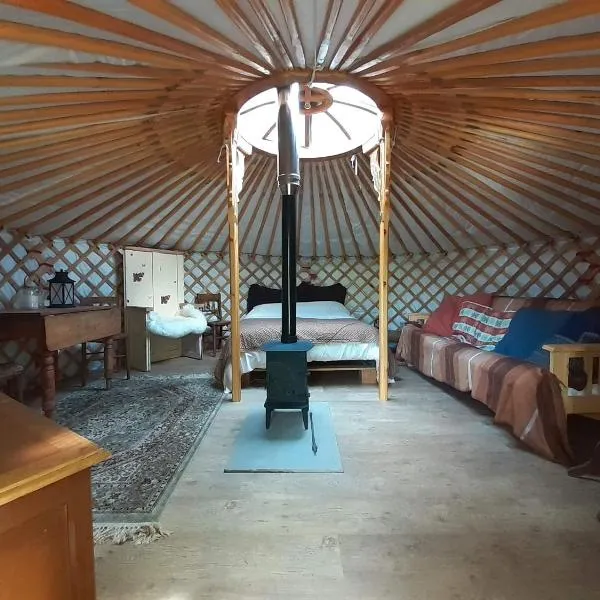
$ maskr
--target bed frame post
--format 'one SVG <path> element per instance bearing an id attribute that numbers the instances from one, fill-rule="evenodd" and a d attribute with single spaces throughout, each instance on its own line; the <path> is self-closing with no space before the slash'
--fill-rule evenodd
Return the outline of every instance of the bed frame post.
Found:
<path id="1" fill-rule="evenodd" d="M 232 401 L 237 402 L 241 401 L 241 359 L 240 324 L 240 289 L 239 266 L 239 233 L 238 210 L 238 191 L 236 187 L 236 179 L 234 171 L 236 163 L 237 144 L 235 135 L 237 118 L 235 113 L 228 113 L 225 118 L 224 130 L 225 136 L 225 144 L 227 152 L 227 197 L 229 236 L 230 299 L 231 337 L 230 341 L 232 374 Z"/>
<path id="2" fill-rule="evenodd" d="M 388 282 L 389 260 L 389 234 L 390 194 L 391 132 L 391 120 L 387 114 L 383 116 L 383 137 L 380 143 L 379 153 L 380 163 L 380 188 L 379 192 L 380 214 L 379 239 L 379 399 L 383 401 L 388 400 Z"/>

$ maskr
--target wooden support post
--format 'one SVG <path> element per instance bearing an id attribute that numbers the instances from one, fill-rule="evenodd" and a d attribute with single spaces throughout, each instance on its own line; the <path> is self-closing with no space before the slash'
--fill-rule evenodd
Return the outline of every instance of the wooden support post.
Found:
<path id="1" fill-rule="evenodd" d="M 240 363 L 241 353 L 240 330 L 240 290 L 239 267 L 239 231 L 238 208 L 238 192 L 236 184 L 237 179 L 235 175 L 237 145 L 235 133 L 236 129 L 236 114 L 227 114 L 225 122 L 225 142 L 227 153 L 227 187 L 229 238 L 230 293 L 231 347 L 232 387 L 232 401 L 237 402 L 241 401 L 241 380 Z"/>
<path id="2" fill-rule="evenodd" d="M 379 399 L 383 401 L 388 399 L 388 281 L 389 259 L 389 238 L 391 155 L 391 123 L 386 118 L 383 125 L 383 137 L 380 143 L 379 155 L 380 161 L 380 187 L 379 194 L 380 214 L 379 237 Z"/>

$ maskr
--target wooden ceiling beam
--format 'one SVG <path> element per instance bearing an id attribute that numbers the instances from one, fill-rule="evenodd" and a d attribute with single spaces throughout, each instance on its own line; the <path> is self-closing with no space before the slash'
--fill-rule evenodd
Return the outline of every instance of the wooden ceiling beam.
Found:
<path id="1" fill-rule="evenodd" d="M 393 14 L 398 10 L 405 0 L 386 0 L 380 7 L 367 24 L 363 27 L 358 36 L 353 40 L 337 63 L 338 68 L 344 70 L 351 70 L 354 62 L 359 59 L 365 49 L 382 26 L 386 24 Z M 331 68 L 337 68 L 333 64 L 335 56 Z"/>
<path id="2" fill-rule="evenodd" d="M 121 168 L 107 170 L 102 177 L 90 180 L 79 174 L 72 176 L 68 182 L 74 184 L 69 188 L 61 190 L 50 196 L 36 202 L 40 194 L 29 194 L 27 198 L 28 203 L 32 199 L 34 203 L 16 212 L 2 213 L 1 219 L 3 223 L 10 225 L 20 222 L 22 227 L 35 228 L 42 223 L 46 222 L 53 215 L 63 214 L 73 208 L 82 206 L 89 201 L 98 201 L 99 190 L 89 191 L 85 200 L 78 198 L 64 202 L 65 197 L 77 196 L 85 192 L 90 187 L 86 184 L 92 180 L 95 186 L 106 182 L 107 176 L 116 174 L 121 176 L 120 182 L 125 183 L 131 178 L 135 178 L 134 174 L 147 172 L 154 167 L 156 158 L 147 153 L 138 156 L 137 160 L 129 160 L 127 166 L 123 168 L 123 161 L 120 162 Z M 40 212 L 48 208 L 52 209 L 52 213 L 40 215 Z M 17 202 L 21 207 L 23 198 Z M 102 166 L 105 167 L 111 163 L 107 162 Z M 100 190 L 108 188 L 105 184 Z M 8 206 L 9 210 L 15 202 Z"/>
<path id="3" fill-rule="evenodd" d="M 21 66 L 29 68 L 41 69 L 51 71 L 62 71 L 92 73 L 125 77 L 151 79 L 172 84 L 180 81 L 192 79 L 201 79 L 210 73 L 212 78 L 215 72 L 216 66 L 212 67 L 178 68 L 163 68 L 137 64 L 115 64 L 97 61 L 93 62 L 63 62 L 27 63 Z"/>
<path id="4" fill-rule="evenodd" d="M 50 119 L 62 119 L 66 117 L 87 116 L 91 119 L 98 115 L 103 116 L 114 112 L 136 114 L 149 112 L 153 114 L 157 111 L 179 111 L 187 109 L 197 109 L 201 106 L 201 102 L 197 100 L 191 102 L 184 100 L 174 99 L 167 102 L 158 101 L 142 101 L 134 100 L 94 102 L 71 105 L 57 105 L 41 107 L 38 106 L 20 109 L 0 110 L 0 124 L 27 121 L 40 121 Z"/>
<path id="5" fill-rule="evenodd" d="M 39 182 L 69 174 L 80 169 L 81 162 L 86 160 L 86 165 L 95 160 L 100 160 L 113 155 L 116 151 L 123 152 L 133 149 L 151 147 L 150 141 L 138 133 L 131 134 L 127 132 L 129 134 L 122 137 L 113 137 L 107 141 L 95 144 L 85 149 L 79 148 L 60 154 L 56 154 L 34 163 L 31 162 L 8 169 L 3 170 L 0 174 L 3 178 L 34 170 L 58 163 L 61 166 L 8 183 L 4 183 L 2 191 L 6 193 L 27 187 Z M 173 143 L 194 139 L 194 134 L 189 134 L 189 128 L 173 130 Z M 64 161 L 69 161 L 66 165 Z"/>
<path id="6" fill-rule="evenodd" d="M 404 187 L 400 185 L 400 180 L 398 178 L 391 180 L 392 197 L 397 206 L 398 215 L 402 217 L 400 221 L 405 224 L 405 215 L 408 215 L 418 230 L 420 230 L 422 236 L 439 252 L 445 252 L 444 247 L 433 237 L 428 232 L 424 225 L 423 220 L 418 217 L 407 201 L 412 199 L 406 193 Z M 411 239 L 421 253 L 426 254 L 430 251 L 424 246 L 414 227 L 406 225 L 405 229 Z"/>
<path id="7" fill-rule="evenodd" d="M 295 68 L 292 58 L 292 52 L 288 50 L 279 31 L 279 27 L 272 15 L 268 6 L 263 0 L 247 0 L 250 8 L 253 12 L 267 35 L 265 40 L 270 39 L 272 43 L 271 55 L 277 57 L 277 65 L 287 69 Z"/>
<path id="8" fill-rule="evenodd" d="M 318 257 L 317 233 L 316 220 L 315 199 L 314 188 L 308 186 L 305 182 L 304 188 L 309 192 L 310 202 L 311 235 L 310 241 L 311 251 L 311 257 Z M 312 169 L 312 163 L 309 163 L 305 169 L 305 173 L 311 173 Z M 308 182 L 313 183 L 313 178 L 309 175 L 306 180 Z"/>
<path id="9" fill-rule="evenodd" d="M 174 174 L 172 165 L 155 168 L 149 165 L 143 173 L 147 175 L 142 182 L 136 182 L 129 185 L 117 195 L 111 194 L 108 198 L 96 203 L 84 212 L 75 216 L 55 229 L 47 233 L 50 237 L 68 234 L 67 237 L 77 237 L 84 240 L 99 223 L 110 223 L 110 218 L 115 216 L 123 207 L 133 205 L 151 191 L 159 189 L 161 185 L 172 179 Z M 90 223 L 83 225 L 87 219 L 93 216 L 97 217 Z M 107 214 L 101 211 L 110 206 L 110 210 Z M 82 206 L 76 200 L 72 207 Z M 123 224 L 123 220 L 119 218 L 118 223 Z M 69 208 L 64 208 L 65 212 L 69 212 Z"/>
<path id="10" fill-rule="evenodd" d="M 107 223 L 112 222 L 113 224 L 101 234 L 108 240 L 112 240 L 112 236 L 121 228 L 128 227 L 129 219 L 141 215 L 148 209 L 157 204 L 164 204 L 163 199 L 170 196 L 186 177 L 190 174 L 190 170 L 175 172 L 171 168 L 171 172 L 164 178 L 161 177 L 160 182 L 153 186 L 152 193 L 148 194 L 147 190 L 141 191 L 136 191 L 136 194 L 127 201 L 115 206 L 111 211 L 112 220 L 110 221 L 103 215 L 87 226 L 85 232 L 79 232 L 82 236 L 94 230 L 100 222 Z M 141 204 L 137 203 L 142 200 Z"/>
<path id="11" fill-rule="evenodd" d="M 440 142 L 436 140 L 434 144 L 417 146 L 413 144 L 407 146 L 406 151 L 428 164 L 430 169 L 436 169 L 443 173 L 447 184 L 454 187 L 455 192 L 460 191 L 460 194 L 468 193 L 479 203 L 474 206 L 484 211 L 487 205 L 492 212 L 500 215 L 507 224 L 513 224 L 528 232 L 536 239 L 547 239 L 548 234 L 534 225 L 538 220 L 537 215 L 513 200 L 508 196 L 502 194 L 485 182 L 472 175 L 470 170 L 446 154 L 442 154 L 439 148 Z M 549 230 L 559 235 L 565 234 L 563 230 L 551 224 Z"/>
<path id="12" fill-rule="evenodd" d="M 436 184 L 439 190 L 444 190 L 444 194 L 449 205 L 456 205 L 457 201 L 469 208 L 473 213 L 483 220 L 483 224 L 478 223 L 474 218 L 470 219 L 471 224 L 484 234 L 490 237 L 493 243 L 500 245 L 506 243 L 489 230 L 489 224 L 491 224 L 504 234 L 507 240 L 512 240 L 517 243 L 522 243 L 526 240 L 517 234 L 502 221 L 494 215 L 493 210 L 489 209 L 489 204 L 475 203 L 465 194 L 466 189 L 452 184 L 460 183 L 457 179 L 447 173 L 442 177 L 442 169 L 423 155 L 418 158 L 412 152 L 400 147 L 397 152 L 405 162 L 415 172 L 424 171 L 434 184 Z"/>
<path id="13" fill-rule="evenodd" d="M 68 140 L 82 139 L 91 138 L 100 133 L 117 131 L 131 127 L 140 127 L 140 121 L 132 121 L 130 122 L 118 122 L 99 125 L 91 125 L 83 129 L 72 129 L 64 131 L 32 135 L 23 137 L 5 140 L 0 140 L 0 149 L 4 152 L 8 152 L 25 148 L 36 148 L 56 145 Z"/>
<path id="14" fill-rule="evenodd" d="M 240 45 L 236 43 L 182 9 L 165 0 L 128 0 L 129 3 L 151 14 L 156 17 L 193 35 L 213 46 L 221 52 L 246 65 L 252 67 L 254 74 L 259 76 L 266 74 L 270 71 L 270 64 L 260 59 Z"/>
<path id="15" fill-rule="evenodd" d="M 600 156 L 600 147 L 592 144 L 582 142 L 584 138 L 593 142 L 598 140 L 591 133 L 588 137 L 584 132 L 576 132 L 561 128 L 560 132 L 554 129 L 523 122 L 511 126 L 510 122 L 499 119 L 480 119 L 473 115 L 469 127 L 488 133 L 496 133 L 533 141 L 551 147 L 568 150 L 576 154 L 588 154 L 592 156 Z M 433 113 L 430 114 L 420 114 L 418 123 L 428 123 L 434 127 L 439 128 L 449 127 L 453 123 Z"/>
<path id="16" fill-rule="evenodd" d="M 276 179 L 272 163 L 265 155 L 264 159 L 256 163 L 256 167 L 243 191 L 243 199 L 238 217 L 239 227 L 242 232 L 240 243 L 240 248 L 243 250 L 247 245 L 249 237 L 252 231 L 252 225 L 257 221 L 263 199 L 275 193 L 272 184 Z M 226 241 L 221 249 L 222 252 L 225 252 L 228 242 Z M 262 219 L 266 220 L 266 210 Z"/>
<path id="17" fill-rule="evenodd" d="M 181 209 L 185 207 L 194 199 L 195 195 L 204 183 L 204 179 L 200 174 L 190 173 L 183 186 L 176 191 L 177 197 L 173 195 L 169 197 L 167 202 L 163 202 L 157 203 L 155 209 L 136 223 L 136 232 L 138 235 L 135 239 L 135 244 L 140 246 L 149 245 L 153 235 L 166 226 L 172 218 L 178 214 Z M 130 236 L 129 232 L 126 237 L 118 240 L 117 245 L 124 244 Z M 153 247 L 160 247 L 160 240 L 151 242 Z M 141 236 L 141 232 L 149 225 L 152 227 Z"/>
<path id="18" fill-rule="evenodd" d="M 112 78 L 106 77 L 86 77 L 59 75 L 0 75 L 0 87 L 18 88 L 23 87 L 34 87 L 43 89 L 52 88 L 65 88 L 70 89 L 85 88 L 108 89 L 153 90 L 159 93 L 165 93 L 166 87 L 165 82 L 151 79 L 116 77 Z M 0 39 L 2 34 L 0 29 Z"/>
<path id="19" fill-rule="evenodd" d="M 13 108 L 25 106 L 45 106 L 86 105 L 90 103 L 137 102 L 148 104 L 165 100 L 172 101 L 186 101 L 196 100 L 204 103 L 201 90 L 195 91 L 178 90 L 161 94 L 158 90 L 140 91 L 117 91 L 105 90 L 99 91 L 85 92 L 81 91 L 75 92 L 58 92 L 20 95 L 0 97 L 0 108 Z"/>
<path id="20" fill-rule="evenodd" d="M 593 213 L 595 209 L 591 204 L 583 202 L 572 196 L 565 202 L 565 193 L 543 182 L 546 181 L 556 182 L 556 176 L 519 163 L 508 159 L 504 155 L 479 149 L 475 152 L 460 146 L 454 146 L 452 152 L 469 160 L 476 161 L 481 165 L 509 177 L 516 179 L 519 183 L 556 199 L 559 203 L 546 201 L 546 196 L 543 196 L 543 203 L 546 208 L 577 224 L 585 229 L 590 227 L 590 219 L 574 214 L 571 207 L 576 207 L 581 210 Z M 599 199 L 599 194 L 590 190 L 587 197 Z M 595 228 L 600 227 L 600 222 L 591 225 Z M 533 179 L 530 175 L 541 178 L 539 180 Z M 564 208 L 565 203 L 570 208 Z"/>
<path id="21" fill-rule="evenodd" d="M 475 100 L 462 97 L 451 98 L 447 97 L 430 97 L 417 99 L 411 104 L 416 107 L 431 108 L 453 109 L 467 112 L 478 108 L 487 109 L 501 109 L 518 112 L 524 110 L 538 113 L 563 114 L 585 116 L 592 120 L 600 118 L 600 106 L 594 106 L 590 104 L 570 102 L 556 102 L 537 100 L 530 100 L 525 102 L 508 98 L 482 97 Z"/>
<path id="22" fill-rule="evenodd" d="M 69 127 L 85 127 L 92 125 L 123 120 L 143 120 L 160 116 L 164 116 L 196 111 L 198 109 L 189 109 L 155 111 L 141 114 L 137 111 L 133 110 L 116 110 L 88 115 L 77 115 L 60 117 L 0 126 L 0 138 L 4 136 L 17 134 L 43 131 L 56 128 Z"/>
<path id="23" fill-rule="evenodd" d="M 131 138 L 136 137 L 142 139 L 139 128 L 129 127 L 95 135 L 80 139 L 76 138 L 69 141 L 60 141 L 55 144 L 49 144 L 45 146 L 33 147 L 28 147 L 23 150 L 3 154 L 2 157 L 6 164 L 13 163 L 20 163 L 13 166 L 4 168 L 0 172 L 0 178 L 5 179 L 22 173 L 27 170 L 35 170 L 61 161 L 72 156 L 76 156 L 78 152 L 114 140 L 119 140 L 127 137 Z"/>
<path id="24" fill-rule="evenodd" d="M 147 45 L 151 45 L 166 51 L 170 54 L 182 56 L 188 62 L 193 61 L 199 65 L 206 64 L 215 64 L 223 68 L 246 74 L 261 76 L 261 72 L 255 69 L 242 67 L 239 62 L 230 60 L 225 57 L 180 40 L 140 26 L 128 21 L 121 20 L 103 12 L 65 0 L 2 0 L 3 3 L 66 20 L 106 32 Z M 149 62 L 147 58 L 140 62 Z"/>
<path id="25" fill-rule="evenodd" d="M 480 98 L 488 98 L 492 97 L 496 99 L 503 98 L 526 101 L 537 100 L 556 102 L 590 103 L 595 105 L 600 102 L 600 90 L 570 89 L 550 89 L 520 88 L 517 84 L 513 89 L 509 85 L 502 87 L 494 87 L 479 89 L 475 88 L 453 89 L 425 89 L 420 90 L 410 89 L 402 90 L 405 97 L 411 100 L 434 98 L 459 99 L 470 99 L 477 102 Z M 392 88 L 389 93 L 395 93 Z"/>
<path id="26" fill-rule="evenodd" d="M 427 205 L 422 197 L 417 196 L 416 191 L 405 179 L 400 177 L 396 179 L 397 188 L 401 191 L 405 199 L 410 201 L 414 210 L 409 210 L 408 204 L 405 201 L 405 210 L 411 214 L 413 218 L 419 225 L 427 238 L 434 245 L 441 251 L 447 251 L 449 248 L 453 250 L 460 250 L 460 246 L 457 241 L 453 232 L 448 231 L 438 217 L 434 206 L 431 207 Z M 431 231 L 431 226 L 437 230 L 441 236 L 447 240 L 448 246 L 442 246 L 438 236 L 435 231 Z M 416 211 L 425 217 L 420 219 L 415 213 Z M 431 197 L 426 201 L 431 205 Z"/>
<path id="27" fill-rule="evenodd" d="M 585 17 L 600 14 L 600 7 L 596 2 L 581 1 L 570 1 L 550 6 L 516 18 L 510 19 L 477 32 L 469 34 L 447 42 L 411 52 L 404 57 L 408 64 L 428 62 L 441 56 L 495 41 L 510 36 L 515 36 L 538 29 Z"/>
<path id="28" fill-rule="evenodd" d="M 197 60 L 138 47 L 120 42 L 111 41 L 37 26 L 0 20 L 0 38 L 9 41 L 59 48 L 83 52 L 99 56 L 109 56 L 161 67 L 172 68 L 198 68 Z"/>
<path id="29" fill-rule="evenodd" d="M 194 247 L 193 243 L 189 244 L 186 248 L 183 248 L 183 243 L 192 233 L 197 227 L 211 207 L 218 203 L 217 194 L 222 193 L 223 197 L 226 192 L 225 172 L 221 164 L 220 176 L 210 183 L 208 189 L 202 194 L 202 198 L 198 200 L 196 208 L 201 210 L 192 220 L 191 215 L 186 215 L 184 222 L 189 222 L 186 228 L 177 239 L 173 243 L 173 247 L 177 248 L 190 250 Z M 224 205 L 225 201 L 224 197 L 221 200 Z"/>
<path id="30" fill-rule="evenodd" d="M 258 31 L 253 25 L 248 17 L 235 0 L 216 0 L 216 3 L 219 7 L 232 22 L 243 34 L 248 39 L 259 54 L 262 60 L 268 65 L 270 70 L 276 67 L 281 67 L 282 65 L 273 60 L 272 52 L 262 35 Z"/>
<path id="31" fill-rule="evenodd" d="M 336 232 L 338 237 L 338 243 L 342 258 L 347 258 L 348 254 L 346 247 L 342 230 L 340 225 L 336 203 L 336 198 L 341 201 L 341 197 L 338 195 L 333 193 L 328 180 L 327 175 L 324 169 L 324 164 L 321 162 L 316 165 L 319 177 L 319 182 L 323 194 L 322 199 L 322 205 L 324 210 L 326 199 L 328 199 L 330 208 L 332 213 Z"/>
<path id="32" fill-rule="evenodd" d="M 362 229 L 364 239 L 370 252 L 369 256 L 377 256 L 377 251 L 373 240 L 371 237 L 371 232 L 378 232 L 377 223 L 360 189 L 358 189 L 357 182 L 351 182 L 350 177 L 347 171 L 348 167 L 341 159 L 336 165 L 332 164 L 331 167 L 336 176 L 340 197 L 349 198 L 351 201 L 356 215 Z M 368 227 L 363 211 L 369 217 L 370 225 Z"/>
<path id="33" fill-rule="evenodd" d="M 492 6 L 496 4 L 501 0 L 459 0 L 447 8 L 435 14 L 425 21 L 387 43 L 380 46 L 361 59 L 355 62 L 351 69 L 353 73 L 363 73 L 386 62 L 395 57 L 400 55 L 418 43 L 439 32 Z"/>
<path id="34" fill-rule="evenodd" d="M 580 129 L 593 130 L 600 128 L 600 120 L 586 116 L 568 115 L 555 113 L 528 111 L 524 104 L 523 109 L 509 109 L 488 107 L 484 105 L 478 106 L 474 103 L 469 107 L 458 108 L 449 106 L 445 107 L 440 104 L 429 107 L 425 104 L 414 106 L 413 113 L 418 120 L 419 114 L 434 114 L 454 120 L 459 119 L 465 124 L 470 123 L 474 118 L 481 117 L 493 119 L 505 119 L 517 124 L 524 123 L 544 125 L 549 125 L 561 135 L 563 128 L 569 127 L 570 134 L 589 134 L 581 138 L 587 137 L 591 143 L 598 139 L 593 131 L 584 131 Z"/>
<path id="35" fill-rule="evenodd" d="M 92 165 L 87 165 L 78 172 L 59 182 L 51 182 L 51 187 L 55 194 L 40 201 L 43 191 L 37 190 L 19 198 L 4 207 L 9 209 L 8 216 L 11 222 L 22 219 L 44 207 L 50 206 L 57 203 L 66 196 L 72 196 L 83 192 L 86 188 L 104 183 L 109 174 L 125 174 L 136 165 L 148 165 L 153 163 L 155 152 L 152 148 L 130 152 L 117 158 L 110 158 L 100 163 L 96 162 Z M 22 206 L 23 204 L 30 205 L 15 212 L 10 208 L 16 205 Z M 58 188 L 63 182 L 69 187 L 63 188 Z M 130 159 L 135 156 L 135 160 Z M 95 194 L 99 194 L 98 189 Z"/>
<path id="36" fill-rule="evenodd" d="M 245 249 L 248 242 L 248 239 L 252 231 L 252 225 L 257 222 L 262 205 L 263 199 L 268 197 L 273 194 L 272 184 L 276 179 L 270 165 L 266 159 L 257 163 L 251 180 L 244 195 L 244 200 L 238 216 L 239 227 L 242 232 L 240 243 L 240 248 Z M 225 252 L 227 248 L 228 241 L 225 241 L 220 251 Z M 266 218 L 266 209 L 263 215 L 263 223 Z"/>
<path id="37" fill-rule="evenodd" d="M 316 65 L 306 65 L 309 66 L 323 68 L 327 62 L 327 58 L 331 48 L 333 33 L 338 21 L 342 4 L 342 0 L 327 0 L 327 7 L 323 27 L 319 39 L 318 48 L 316 58 Z"/>
<path id="38" fill-rule="evenodd" d="M 550 211 L 549 216 L 553 213 L 560 216 L 567 221 L 577 225 L 583 231 L 598 229 L 596 225 L 564 208 L 554 202 L 548 200 L 539 193 L 535 193 L 530 190 L 541 191 L 543 186 L 522 175 L 517 179 L 513 171 L 493 161 L 487 160 L 480 154 L 471 154 L 453 146 L 449 154 L 457 160 L 459 156 L 462 164 L 473 170 L 477 170 L 485 177 L 494 181 L 505 189 L 514 191 L 519 197 L 524 198 L 546 211 Z M 523 187 L 523 183 L 528 187 Z M 564 200 L 556 196 L 560 200 Z"/>
<path id="39" fill-rule="evenodd" d="M 47 157 L 41 164 L 29 163 L 23 165 L 18 165 L 18 169 L 14 167 L 10 170 L 4 169 L 0 174 L 3 179 L 2 192 L 7 193 L 28 187 L 40 182 L 44 182 L 51 178 L 67 176 L 74 171 L 78 171 L 80 164 L 84 161 L 92 161 L 96 159 L 106 158 L 106 149 L 121 151 L 139 147 L 141 140 L 137 139 L 124 138 L 112 140 L 84 150 L 78 149 L 57 157 Z M 5 181 L 7 177 L 18 175 L 24 172 L 30 173 L 44 167 L 58 162 L 60 166 L 26 176 L 10 182 Z"/>
<path id="40" fill-rule="evenodd" d="M 377 0 L 363 0 L 358 2 L 354 11 L 342 35 L 335 51 L 331 59 L 326 62 L 326 67 L 333 70 L 338 69 L 355 41 L 362 39 L 362 35 L 358 37 L 364 23 L 376 5 Z"/>
<path id="41" fill-rule="evenodd" d="M 263 214 L 256 232 L 254 241 L 250 254 L 254 256 L 257 252 L 259 243 L 263 237 L 263 233 L 268 217 L 277 213 L 273 209 L 273 205 L 274 201 L 280 205 L 277 181 L 274 177 L 267 180 L 267 187 L 263 194 L 259 195 L 254 214 L 255 224 L 258 219 L 258 214 L 262 208 Z M 241 244 L 242 252 L 246 248 L 245 243 Z M 248 227 L 245 234 L 251 233 L 251 229 Z M 245 237 L 250 237 L 247 235 Z"/>
<path id="42" fill-rule="evenodd" d="M 354 228 L 347 209 L 345 197 L 340 193 L 335 193 L 333 186 L 334 178 L 332 174 L 332 165 L 331 161 L 327 161 L 322 165 L 325 172 L 324 176 L 326 183 L 327 194 L 331 197 L 334 208 L 334 215 L 337 211 L 335 204 L 335 198 L 340 206 L 343 215 L 347 230 L 349 233 L 352 244 L 354 248 L 354 256 L 361 258 L 362 254 L 354 232 Z"/>
<path id="43" fill-rule="evenodd" d="M 444 73 L 459 72 L 474 67 L 484 67 L 490 64 L 511 63 L 540 58 L 555 57 L 559 55 L 580 52 L 595 52 L 600 46 L 600 33 L 589 33 L 576 35 L 556 37 L 550 39 L 513 45 L 493 50 L 477 52 L 465 55 L 413 65 L 407 65 L 399 61 L 397 66 L 405 72 L 416 72 L 423 74 L 439 76 Z M 368 76 L 373 76 L 370 72 Z"/>
<path id="44" fill-rule="evenodd" d="M 324 235 L 323 236 L 325 244 L 325 257 L 331 257 L 332 255 L 331 239 L 327 214 L 325 204 L 324 190 L 318 178 L 318 172 L 319 166 L 317 162 L 313 162 L 311 165 L 311 180 L 313 191 L 313 195 L 318 206 L 321 216 L 321 227 Z"/>
<path id="45" fill-rule="evenodd" d="M 306 68 L 309 66 L 307 62 L 300 32 L 298 19 L 294 3 L 294 0 L 279 0 L 279 5 L 282 12 L 292 45 L 292 53 L 295 60 L 295 68 Z"/>
<path id="46" fill-rule="evenodd" d="M 466 139 L 476 138 L 480 139 L 487 139 L 503 148 L 507 145 L 516 145 L 524 149 L 537 151 L 548 156 L 559 156 L 576 164 L 585 165 L 594 168 L 598 166 L 597 158 L 590 158 L 578 152 L 576 147 L 573 143 L 555 144 L 555 138 L 548 139 L 530 134 L 521 135 L 517 129 L 508 133 L 506 130 L 492 131 L 489 127 L 485 131 L 485 138 L 477 128 L 466 129 L 462 124 L 456 124 L 451 121 L 442 121 L 435 118 L 431 119 L 421 117 L 419 121 L 418 130 L 427 130 L 436 135 L 443 135 L 452 132 L 455 136 L 449 146 L 455 143 L 460 143 Z M 407 133 L 404 139 L 408 139 L 414 133 Z"/>
<path id="47" fill-rule="evenodd" d="M 369 207 L 373 207 L 372 218 L 375 220 L 376 226 L 375 232 L 378 230 L 379 220 L 379 192 L 374 189 L 372 179 L 366 174 L 371 172 L 369 160 L 366 155 L 361 152 L 356 155 L 358 166 L 358 179 L 363 187 L 362 190 L 367 190 L 372 199 L 373 203 Z M 395 241 L 402 245 L 402 239 L 398 229 L 394 221 L 390 221 L 389 225 L 390 235 L 390 240 Z"/>
<path id="48" fill-rule="evenodd" d="M 534 74 L 532 81 L 538 80 L 543 83 L 540 73 L 551 72 L 556 73 L 564 71 L 575 71 L 589 69 L 598 69 L 600 62 L 599 56 L 595 54 L 587 54 L 576 56 L 560 56 L 507 62 L 447 70 L 442 75 L 430 79 L 434 85 L 440 84 L 442 88 L 446 82 L 452 83 L 452 77 L 469 80 L 480 78 L 480 85 L 487 83 L 491 86 L 498 85 L 502 86 L 503 81 L 500 77 L 506 76 L 506 83 L 517 83 L 524 79 L 526 75 Z M 574 77 L 576 81 L 585 81 L 587 76 L 592 80 L 593 76 L 565 74 L 561 75 L 554 75 L 555 80 L 564 77 L 568 79 Z M 556 87 L 562 87 L 558 83 Z M 417 76 L 423 78 L 422 74 Z"/>
<path id="49" fill-rule="evenodd" d="M 415 170 L 414 165 L 407 161 L 399 151 L 393 154 L 398 162 L 400 169 L 404 174 L 404 180 L 409 185 L 432 205 L 435 214 L 440 214 L 457 231 L 463 230 L 468 242 L 474 246 L 482 245 L 468 229 L 465 225 L 472 227 L 485 237 L 489 238 L 494 244 L 500 241 L 490 233 L 489 228 L 484 228 L 461 206 L 457 203 L 455 198 L 446 194 L 444 186 L 437 188 L 434 180 L 423 172 L 422 168 Z M 451 207 L 458 215 L 457 219 L 447 207 Z M 462 219 L 462 224 L 458 219 Z"/>

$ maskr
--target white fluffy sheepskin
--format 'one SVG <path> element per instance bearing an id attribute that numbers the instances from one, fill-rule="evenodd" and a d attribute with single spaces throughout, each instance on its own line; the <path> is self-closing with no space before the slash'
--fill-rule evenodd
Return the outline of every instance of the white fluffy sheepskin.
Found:
<path id="1" fill-rule="evenodd" d="M 207 321 L 204 313 L 193 306 L 186 304 L 173 316 L 160 315 L 153 311 L 148 314 L 147 328 L 149 332 L 161 336 L 171 338 L 180 338 L 190 334 L 203 334 L 207 328 Z"/>

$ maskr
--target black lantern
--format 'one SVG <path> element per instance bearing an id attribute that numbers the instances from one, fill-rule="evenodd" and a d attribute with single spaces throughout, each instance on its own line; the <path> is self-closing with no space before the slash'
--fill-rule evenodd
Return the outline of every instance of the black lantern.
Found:
<path id="1" fill-rule="evenodd" d="M 60 270 L 55 273 L 55 277 L 49 281 L 49 306 L 52 308 L 68 308 L 74 306 L 75 293 L 74 292 L 74 281 L 69 276 L 66 270 Z"/>

